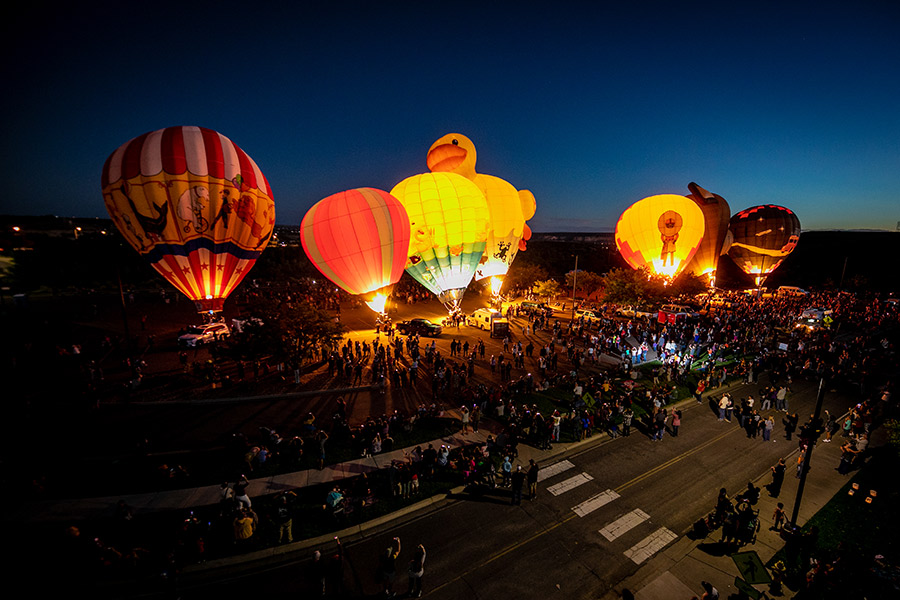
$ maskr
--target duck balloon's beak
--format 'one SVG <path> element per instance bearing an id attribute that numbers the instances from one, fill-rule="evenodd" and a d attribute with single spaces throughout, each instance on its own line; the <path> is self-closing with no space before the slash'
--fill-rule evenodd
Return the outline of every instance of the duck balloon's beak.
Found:
<path id="1" fill-rule="evenodd" d="M 432 149 L 428 154 L 426 160 L 427 165 L 430 171 L 435 172 L 452 172 L 464 162 L 468 154 L 467 150 L 457 145 L 449 144 L 442 144 Z"/>

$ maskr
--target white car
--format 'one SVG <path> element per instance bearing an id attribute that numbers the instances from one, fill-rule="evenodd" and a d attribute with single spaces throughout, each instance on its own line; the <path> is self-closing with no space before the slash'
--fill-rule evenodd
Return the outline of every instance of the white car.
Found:
<path id="1" fill-rule="evenodd" d="M 178 344 L 182 346 L 194 347 L 212 342 L 230 335 L 230 331 L 227 325 L 223 323 L 211 323 L 209 324 L 194 326 L 190 327 L 187 332 L 178 338 Z"/>
<path id="2" fill-rule="evenodd" d="M 677 304 L 667 304 L 660 307 L 660 312 L 664 312 L 668 314 L 674 314 L 680 318 L 695 318 L 699 316 L 699 313 L 690 306 Z"/>
<path id="3" fill-rule="evenodd" d="M 591 323 L 600 320 L 600 317 L 592 311 L 588 310 L 576 310 L 576 318 L 583 318 L 587 322 Z"/>

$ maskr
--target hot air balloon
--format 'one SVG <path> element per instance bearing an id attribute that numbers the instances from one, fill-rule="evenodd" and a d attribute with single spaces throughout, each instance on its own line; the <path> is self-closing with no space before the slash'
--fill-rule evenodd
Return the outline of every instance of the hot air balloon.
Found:
<path id="1" fill-rule="evenodd" d="M 673 278 L 690 262 L 700 245 L 705 229 L 703 212 L 696 203 L 684 196 L 669 194 L 650 196 L 637 202 L 623 212 L 616 226 L 615 238 L 618 249 L 628 264 L 636 269 L 647 267 L 654 273 Z"/>
<path id="2" fill-rule="evenodd" d="M 693 258 L 685 268 L 686 271 L 701 275 L 707 276 L 711 286 L 715 285 L 715 275 L 719 258 L 723 251 L 727 252 L 727 247 L 723 247 L 726 239 L 730 216 L 730 208 L 726 200 L 717 194 L 711 193 L 693 182 L 687 185 L 691 193 L 687 196 L 697 204 L 703 212 L 705 225 L 705 232 L 699 248 Z"/>
<path id="3" fill-rule="evenodd" d="M 488 277 L 502 277 L 507 273 L 518 251 L 526 246 L 524 242 L 532 236 L 525 222 L 535 214 L 535 198 L 529 190 L 518 190 L 508 182 L 498 177 L 476 173 L 475 168 L 477 157 L 475 146 L 471 140 L 462 134 L 452 133 L 439 138 L 429 149 L 426 161 L 431 172 L 447 172 L 459 174 L 474 182 L 484 194 L 490 214 L 490 222 L 485 252 L 475 275 L 476 281 Z"/>
<path id="4" fill-rule="evenodd" d="M 317 268 L 330 280 L 350 294 L 375 296 L 367 299 L 367 304 L 377 312 L 384 312 L 384 301 L 390 291 L 385 289 L 397 282 L 402 275 L 406 264 L 410 237 L 410 223 L 405 209 L 397 199 L 385 191 L 371 188 L 360 188 L 337 193 L 318 202 L 306 214 L 301 223 L 301 241 L 306 254 Z"/>
<path id="5" fill-rule="evenodd" d="M 411 235 L 406 270 L 411 276 L 437 296 L 450 312 L 457 310 L 467 286 L 472 279 L 484 252 L 489 226 L 489 212 L 484 196 L 476 185 L 461 175 L 440 172 L 416 175 L 403 180 L 390 191 L 405 208 L 410 219 Z"/>
<path id="6" fill-rule="evenodd" d="M 174 286 L 195 302 L 199 311 L 211 314 L 222 310 L 224 300 L 246 275 L 266 245 L 274 229 L 275 213 L 270 186 L 255 162 L 227 137 L 210 129 L 185 126 L 167 128 L 147 133 L 127 142 L 110 155 L 102 170 L 102 193 L 109 214 L 123 236 L 160 273 Z"/>
<path id="7" fill-rule="evenodd" d="M 777 205 L 762 205 L 746 209 L 738 213 L 731 218 L 729 229 L 734 239 L 727 253 L 745 273 L 754 277 L 757 286 L 762 285 L 768 275 L 776 269 L 787 255 L 791 253 L 796 246 L 801 232 L 799 219 L 791 210 Z"/>

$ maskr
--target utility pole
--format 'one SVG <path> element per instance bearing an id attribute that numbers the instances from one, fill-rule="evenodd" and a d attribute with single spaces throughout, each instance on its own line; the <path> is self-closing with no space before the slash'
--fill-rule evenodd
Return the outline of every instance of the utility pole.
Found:
<path id="1" fill-rule="evenodd" d="M 576 255 L 575 260 L 575 269 L 573 273 L 573 277 L 572 304 L 572 319 L 574 322 L 575 316 L 576 298 L 576 294 L 578 262 L 578 255 Z"/>
<path id="2" fill-rule="evenodd" d="M 814 442 L 817 437 L 808 441 L 807 447 L 804 456 L 804 460 L 801 469 L 801 474 L 790 521 L 792 527 L 795 533 L 798 530 L 797 523 L 803 493 L 809 469 Z M 813 419 L 814 423 L 818 423 L 823 402 L 825 379 L 821 376 L 818 391 L 816 404 Z"/>

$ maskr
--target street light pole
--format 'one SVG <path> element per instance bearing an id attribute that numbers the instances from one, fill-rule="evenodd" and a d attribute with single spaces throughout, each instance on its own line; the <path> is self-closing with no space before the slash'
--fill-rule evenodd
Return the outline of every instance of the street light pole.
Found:
<path id="1" fill-rule="evenodd" d="M 801 470 L 800 480 L 797 491 L 790 521 L 793 531 L 796 532 L 800 506 L 809 468 L 813 448 L 815 439 L 809 439 L 807 445 Z M 821 376 L 817 395 L 817 399 L 813 419 L 813 423 L 818 423 L 824 396 L 824 391 L 825 379 Z"/>
<path id="2" fill-rule="evenodd" d="M 576 319 L 575 318 L 576 294 L 577 277 L 578 255 L 576 255 L 575 260 L 575 269 L 573 273 L 572 307 L 572 320 Z"/>

